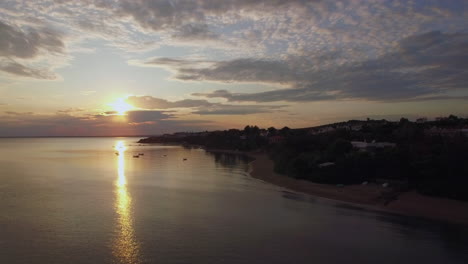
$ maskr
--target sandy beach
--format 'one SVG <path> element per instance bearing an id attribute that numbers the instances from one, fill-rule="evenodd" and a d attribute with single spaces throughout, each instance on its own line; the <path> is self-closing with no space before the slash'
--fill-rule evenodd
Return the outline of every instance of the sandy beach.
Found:
<path id="1" fill-rule="evenodd" d="M 420 217 L 447 222 L 466 225 L 468 226 L 468 202 L 425 196 L 414 191 L 410 191 L 402 193 L 394 200 L 388 203 L 381 198 L 382 193 L 389 190 L 379 185 L 375 184 L 361 185 L 349 185 L 342 187 L 338 187 L 334 185 L 319 184 L 308 181 L 295 179 L 279 174 L 275 172 L 273 163 L 265 153 L 215 150 L 208 151 L 247 155 L 255 159 L 251 163 L 251 176 L 258 179 L 295 191 L 305 193 L 311 195 L 360 205 L 370 209 Z"/>

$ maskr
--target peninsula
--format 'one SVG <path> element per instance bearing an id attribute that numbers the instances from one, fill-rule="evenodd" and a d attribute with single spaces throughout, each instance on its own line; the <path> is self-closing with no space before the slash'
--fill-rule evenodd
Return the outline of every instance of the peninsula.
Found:
<path id="1" fill-rule="evenodd" d="M 213 151 L 247 155 L 253 158 L 251 176 L 293 190 L 317 196 L 360 204 L 376 209 L 458 223 L 468 224 L 468 162 L 468 119 L 451 116 L 429 121 L 423 118 L 413 121 L 404 118 L 396 122 L 384 120 L 353 120 L 316 127 L 295 129 L 284 127 L 280 129 L 273 128 L 261 129 L 256 126 L 247 126 L 242 130 L 235 129 L 207 132 L 182 132 L 140 139 L 139 143 L 183 144 L 187 146 L 202 146 L 208 151 Z"/>

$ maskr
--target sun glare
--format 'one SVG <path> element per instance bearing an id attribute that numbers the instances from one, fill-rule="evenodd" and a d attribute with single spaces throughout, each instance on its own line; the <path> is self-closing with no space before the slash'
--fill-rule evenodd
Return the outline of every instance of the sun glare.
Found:
<path id="1" fill-rule="evenodd" d="M 128 111 L 134 108 L 134 107 L 126 102 L 124 98 L 119 98 L 114 102 L 108 105 L 112 106 L 115 112 L 116 111 L 118 115 L 123 115 Z"/>

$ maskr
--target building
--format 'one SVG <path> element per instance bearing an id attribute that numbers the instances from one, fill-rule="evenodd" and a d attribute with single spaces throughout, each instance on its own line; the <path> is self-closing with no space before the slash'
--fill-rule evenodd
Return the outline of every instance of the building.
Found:
<path id="1" fill-rule="evenodd" d="M 270 144 L 275 143 L 279 143 L 283 141 L 284 141 L 284 137 L 280 136 L 273 136 L 269 138 L 269 142 Z"/>
<path id="2" fill-rule="evenodd" d="M 335 163 L 331 162 L 327 162 L 319 164 L 318 163 L 318 167 L 321 168 L 327 167 L 335 165 Z"/>
<path id="3" fill-rule="evenodd" d="M 395 143 L 385 142 L 377 142 L 373 141 L 369 143 L 364 141 L 351 141 L 351 145 L 352 144 L 354 148 L 365 151 L 373 149 L 383 148 L 390 147 L 395 147 L 396 145 Z"/>
<path id="4" fill-rule="evenodd" d="M 456 129 L 458 128 L 439 128 L 434 126 L 429 129 L 427 129 L 423 132 L 427 135 L 432 136 L 436 136 L 451 137 L 462 134 L 466 136 L 468 136 L 468 128 Z"/>
<path id="5" fill-rule="evenodd" d="M 424 118 L 420 118 L 416 119 L 416 123 L 426 123 L 428 121 L 427 118 L 423 117 Z"/>
<path id="6" fill-rule="evenodd" d="M 321 134 L 326 133 L 332 132 L 336 130 L 334 127 L 330 126 L 326 126 L 326 127 L 315 128 L 311 129 L 309 133 L 313 135 Z"/>

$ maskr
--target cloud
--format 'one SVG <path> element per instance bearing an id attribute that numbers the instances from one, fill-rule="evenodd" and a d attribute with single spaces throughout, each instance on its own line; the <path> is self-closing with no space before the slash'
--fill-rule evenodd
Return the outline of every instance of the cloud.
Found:
<path id="1" fill-rule="evenodd" d="M 271 10 L 282 6 L 286 7 L 295 4 L 303 4 L 309 1 L 298 1 L 294 0 L 288 1 L 255 1 L 249 0 L 227 1 L 200 0 L 194 1 L 187 0 L 177 1 L 164 0 L 158 1 L 132 0 L 124 0 L 119 2 L 118 13 L 122 15 L 129 16 L 136 21 L 139 25 L 145 29 L 156 31 L 160 31 L 170 28 L 176 28 L 191 24 L 203 25 L 208 20 L 207 17 L 214 16 L 219 16 L 234 11 L 238 12 L 243 11 L 251 11 L 262 7 L 262 11 Z"/>
<path id="2" fill-rule="evenodd" d="M 255 93 L 231 93 L 226 90 L 217 90 L 211 93 L 194 93 L 191 95 L 198 96 L 202 96 L 212 98 L 223 98 L 228 100 L 232 102 L 256 102 L 260 103 L 271 102 L 283 101 L 292 102 L 307 102 L 314 101 L 333 100 L 337 99 L 337 96 L 331 93 L 329 94 L 318 92 L 311 91 L 307 88 L 301 88 L 299 89 L 281 89 L 263 92 Z"/>
<path id="3" fill-rule="evenodd" d="M 397 40 L 426 31 L 448 29 L 452 32 L 463 31 L 468 24 L 464 18 L 467 3 L 459 3 L 449 6 L 444 0 L 436 0 L 424 5 L 414 2 L 387 1 L 383 3 L 379 1 L 370 1 L 363 5 L 361 1 L 329 0 L 291 0 L 287 1 L 275 0 L 228 0 L 224 1 L 202 0 L 118 0 L 55 1 L 51 0 L 21 2 L 13 0 L 0 4 L 0 13 L 10 22 L 37 28 L 38 22 L 54 24 L 67 30 L 67 34 L 73 36 L 75 43 L 90 38 L 101 38 L 110 46 L 117 47 L 126 52 L 142 52 L 166 45 L 181 45 L 208 55 L 213 55 L 213 50 L 224 50 L 221 56 L 252 55 L 258 58 L 277 58 L 286 54 L 300 55 L 305 52 L 319 54 L 338 52 L 343 53 L 338 60 L 359 60 L 363 58 L 372 58 L 393 47 Z M 29 30 L 12 27 L 19 39 L 31 38 L 33 32 L 43 33 L 40 29 Z"/>
<path id="4" fill-rule="evenodd" d="M 65 47 L 62 34 L 57 31 L 45 27 L 38 29 L 28 28 L 24 31 L 19 28 L 10 25 L 0 21 L 0 44 L 0 56 L 10 58 L 14 57 L 19 58 L 32 58 L 37 56 L 42 51 L 53 53 L 62 53 Z"/>
<path id="5" fill-rule="evenodd" d="M 63 41 L 63 36 L 60 32 L 44 26 L 37 29 L 30 27 L 23 29 L 13 26 L 0 20 L 0 71 L 19 77 L 24 77 L 47 80 L 52 80 L 57 78 L 56 74 L 43 67 L 32 67 L 16 61 L 17 59 L 25 61 L 33 60 L 42 55 L 47 54 L 63 54 L 65 45 Z"/>
<path id="6" fill-rule="evenodd" d="M 84 109 L 80 108 L 66 108 L 68 109 L 58 110 L 57 109 L 57 114 L 70 114 L 80 112 L 86 111 Z"/>
<path id="7" fill-rule="evenodd" d="M 164 112 L 158 111 L 128 111 L 127 114 L 128 121 L 131 123 L 141 123 L 151 121 L 157 121 L 166 120 L 173 117 L 172 115 Z"/>
<path id="8" fill-rule="evenodd" d="M 209 107 L 202 107 L 191 113 L 201 115 L 244 115 L 255 114 L 268 113 L 282 111 L 281 108 L 286 106 L 280 106 L 258 105 L 233 105 L 219 104 Z"/>
<path id="9" fill-rule="evenodd" d="M 183 67 L 179 69 L 175 78 L 182 80 L 210 80 L 228 82 L 235 82 L 239 81 L 244 82 L 255 82 L 278 83 L 282 83 L 294 81 L 301 77 L 300 69 L 295 69 L 294 65 L 289 65 L 283 61 L 248 59 L 234 59 L 236 60 L 219 62 L 215 63 L 213 67 L 201 69 L 195 68 L 189 68 Z"/>
<path id="10" fill-rule="evenodd" d="M 198 40 L 217 40 L 220 36 L 217 34 L 209 30 L 207 25 L 205 24 L 189 24 L 181 26 L 176 33 L 174 33 L 172 37 L 176 39 L 189 41 Z"/>
<path id="11" fill-rule="evenodd" d="M 281 111 L 280 109 L 286 106 L 282 105 L 235 105 L 216 103 L 212 103 L 206 100 L 199 100 L 187 99 L 171 102 L 167 100 L 150 96 L 131 96 L 126 99 L 126 101 L 138 108 L 151 109 L 162 109 L 185 108 L 191 108 L 193 114 L 204 115 L 240 115 L 265 113 Z"/>
<path id="12" fill-rule="evenodd" d="M 219 127 L 206 120 L 184 120 L 178 119 L 171 115 L 160 111 L 129 111 L 127 116 L 120 116 L 100 114 L 96 115 L 92 114 L 88 115 L 74 115 L 64 112 L 53 114 L 37 114 L 30 112 L 15 112 L 9 111 L 0 116 L 0 136 L 97 136 L 140 135 L 147 135 L 183 131 L 202 131 L 208 129 L 218 129 Z"/>
<path id="13" fill-rule="evenodd" d="M 376 101 L 402 100 L 415 99 L 426 96 L 440 96 L 449 92 L 466 90 L 468 78 L 468 34 L 460 33 L 451 34 L 434 31 L 405 38 L 399 42 L 396 48 L 377 58 L 364 61 L 340 64 L 324 69 L 320 66 L 325 59 L 289 56 L 282 60 L 269 60 L 239 59 L 217 62 L 212 67 L 198 68 L 190 68 L 191 62 L 187 62 L 186 67 L 181 61 L 173 65 L 176 79 L 196 81 L 235 82 L 239 83 L 254 82 L 287 87 L 258 93 L 231 93 L 225 90 L 218 90 L 211 93 L 194 93 L 195 96 L 204 96 L 210 98 L 224 98 L 230 101 L 247 101 L 264 102 L 287 101 L 293 102 L 344 99 L 360 99 Z"/>
<path id="14" fill-rule="evenodd" d="M 205 106 L 209 106 L 214 105 L 206 100 L 198 100 L 188 99 L 177 101 L 171 102 L 167 100 L 150 96 L 130 96 L 125 100 L 136 107 L 147 109 L 159 109 L 182 108 L 189 108 Z"/>
<path id="15" fill-rule="evenodd" d="M 13 75 L 38 79 L 49 80 L 53 80 L 57 78 L 56 74 L 46 69 L 34 69 L 16 62 L 12 61 L 1 61 L 0 59 L 0 71 L 2 71 Z"/>

